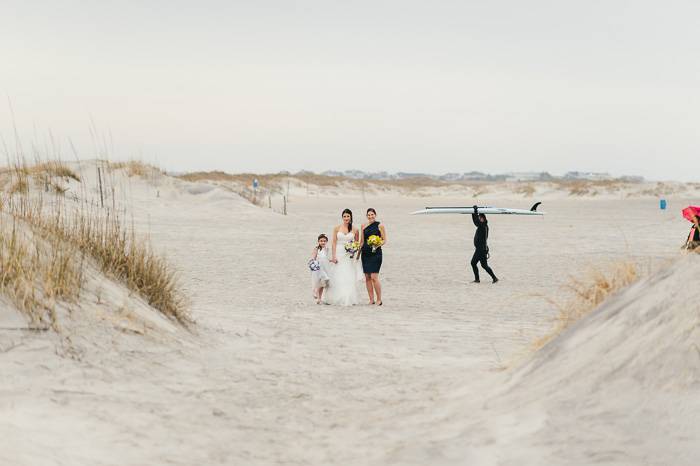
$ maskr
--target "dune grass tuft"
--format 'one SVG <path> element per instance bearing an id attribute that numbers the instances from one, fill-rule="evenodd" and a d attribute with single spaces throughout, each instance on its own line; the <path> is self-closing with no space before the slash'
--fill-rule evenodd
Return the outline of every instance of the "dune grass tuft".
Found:
<path id="1" fill-rule="evenodd" d="M 124 169 L 129 177 L 133 176 L 137 176 L 143 179 L 148 179 L 154 172 L 160 172 L 160 170 L 150 165 L 138 160 L 130 160 L 123 162 L 113 162 L 108 164 L 108 170 L 112 171 L 120 169 Z"/>
<path id="2" fill-rule="evenodd" d="M 8 189 L 9 194 L 18 194 L 22 195 L 27 194 L 29 187 L 26 177 L 21 176 L 16 180 L 11 183 Z"/>
<path id="3" fill-rule="evenodd" d="M 5 296 L 25 315 L 32 324 L 43 327 L 56 325 L 56 305 L 58 301 L 69 301 L 78 298 L 81 286 L 84 281 L 82 255 L 78 253 L 76 245 L 65 241 L 61 237 L 40 234 L 33 226 L 18 216 L 2 212 L 0 216 L 0 292 Z"/>
<path id="4" fill-rule="evenodd" d="M 65 235 L 77 243 L 82 251 L 95 259 L 103 272 L 124 282 L 132 291 L 136 291 L 147 300 L 149 304 L 164 314 L 175 319 L 184 324 L 190 321 L 186 310 L 186 298 L 182 297 L 176 273 L 164 257 L 157 254 L 146 240 L 139 239 L 133 230 L 129 231 L 124 228 L 120 214 L 108 215 L 101 217 L 97 215 L 76 217 L 75 221 L 61 226 L 58 233 Z"/>
<path id="5" fill-rule="evenodd" d="M 539 294 L 531 295 L 544 299 L 556 307 L 559 313 L 557 317 L 553 319 L 551 328 L 548 334 L 532 343 L 526 351 L 527 356 L 550 340 L 560 332 L 592 311 L 608 297 L 620 289 L 640 279 L 644 274 L 644 267 L 642 263 L 633 261 L 628 259 L 617 263 L 607 269 L 591 266 L 588 274 L 581 278 L 570 277 L 571 281 L 567 286 L 569 297 L 563 306 L 550 298 Z"/>
<path id="6" fill-rule="evenodd" d="M 65 191 L 54 179 L 68 177 L 80 181 L 79 176 L 57 163 L 49 162 L 29 167 L 21 160 L 10 169 L 3 171 L 0 175 L 13 181 L 5 191 L 0 203 L 0 291 L 36 324 L 50 325 L 56 328 L 56 302 L 69 301 L 78 297 L 84 281 L 84 269 L 88 261 L 95 264 L 106 274 L 122 282 L 131 290 L 145 298 L 149 304 L 164 314 L 183 324 L 191 322 L 187 309 L 187 299 L 183 296 L 176 273 L 164 257 L 155 252 L 148 241 L 125 227 L 121 217 L 126 213 L 117 211 L 116 206 L 100 208 L 86 201 L 69 209 L 65 198 L 59 195 Z M 32 184 L 27 175 L 37 173 L 52 177 L 50 184 L 45 177 Z M 54 186 L 53 199 L 46 193 L 45 186 Z"/>
<path id="7" fill-rule="evenodd" d="M 79 176 L 72 170 L 63 163 L 56 161 L 51 161 L 36 165 L 28 168 L 28 173 L 35 175 L 40 175 L 45 174 L 51 176 L 66 178 L 71 178 L 79 182 L 80 182 Z"/>
<path id="8" fill-rule="evenodd" d="M 525 197 L 532 197 L 536 192 L 536 188 L 533 183 L 529 182 L 520 182 L 515 186 L 514 191 L 515 193 L 523 195 Z"/>

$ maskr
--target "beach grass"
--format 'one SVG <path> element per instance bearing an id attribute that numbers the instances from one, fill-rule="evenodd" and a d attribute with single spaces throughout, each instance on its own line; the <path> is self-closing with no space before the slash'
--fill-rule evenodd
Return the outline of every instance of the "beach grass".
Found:
<path id="1" fill-rule="evenodd" d="M 24 314 L 33 325 L 44 328 L 56 325 L 56 305 L 58 301 L 71 301 L 77 298 L 84 280 L 83 271 L 83 257 L 79 252 L 76 244 L 64 241 L 61 236 L 40 234 L 27 219 L 27 215 L 15 215 L 11 211 L 0 213 L 0 292 Z"/>
<path id="2" fill-rule="evenodd" d="M 148 179 L 153 173 L 162 173 L 161 170 L 140 160 L 134 159 L 124 161 L 107 163 L 107 169 L 112 172 L 118 170 L 124 170 L 129 177 L 136 176 L 142 179 Z"/>
<path id="3" fill-rule="evenodd" d="M 570 281 L 566 286 L 568 296 L 563 305 L 549 297 L 536 293 L 531 296 L 543 299 L 555 307 L 558 312 L 556 316 L 552 321 L 548 332 L 533 342 L 525 349 L 523 357 L 527 356 L 545 344 L 562 331 L 591 312 L 607 298 L 619 290 L 641 279 L 645 274 L 645 270 L 650 274 L 649 267 L 645 268 L 643 263 L 627 259 L 616 263 L 606 268 L 603 268 L 589 264 L 589 270 L 580 277 L 569 276 Z"/>
<path id="4" fill-rule="evenodd" d="M 125 226 L 126 211 L 119 209 L 116 204 L 102 208 L 87 201 L 70 203 L 66 201 L 60 178 L 69 178 L 80 182 L 80 177 L 59 161 L 29 164 L 21 157 L 15 157 L 8 167 L 0 172 L 5 188 L 0 198 L 2 206 L 0 232 L 0 264 L 2 268 L 0 291 L 35 324 L 57 328 L 56 315 L 56 302 L 76 300 L 85 281 L 84 272 L 88 263 L 93 264 L 106 275 L 122 283 L 141 296 L 153 307 L 165 315 L 183 324 L 191 322 L 187 309 L 187 299 L 183 296 L 177 274 L 164 256 L 157 253 L 146 238 L 138 236 L 134 230 Z M 122 167 L 129 176 L 151 173 L 158 169 L 135 162 L 116 167 L 107 165 L 111 171 Z M 105 188 L 114 191 L 114 185 Z"/>

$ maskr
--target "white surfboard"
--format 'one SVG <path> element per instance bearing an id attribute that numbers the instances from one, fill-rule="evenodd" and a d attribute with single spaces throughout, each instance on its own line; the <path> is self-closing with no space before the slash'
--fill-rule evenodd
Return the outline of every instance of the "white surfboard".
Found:
<path id="1" fill-rule="evenodd" d="M 489 207 L 478 207 L 478 213 L 488 215 L 500 214 L 523 215 L 545 215 L 545 212 L 539 212 L 535 209 L 542 203 L 538 202 L 529 210 Z M 413 212 L 409 215 L 432 214 L 474 214 L 474 207 L 427 207 L 423 210 Z"/>

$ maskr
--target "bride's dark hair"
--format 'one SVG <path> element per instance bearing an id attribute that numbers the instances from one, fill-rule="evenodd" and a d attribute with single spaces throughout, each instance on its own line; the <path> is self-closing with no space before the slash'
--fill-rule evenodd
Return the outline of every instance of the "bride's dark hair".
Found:
<path id="1" fill-rule="evenodd" d="M 351 210 L 346 208 L 347 209 L 344 209 L 341 215 L 341 216 L 345 214 L 346 213 L 350 214 L 350 218 L 351 217 L 349 224 L 348 222 L 348 235 L 352 230 L 353 215 Z"/>

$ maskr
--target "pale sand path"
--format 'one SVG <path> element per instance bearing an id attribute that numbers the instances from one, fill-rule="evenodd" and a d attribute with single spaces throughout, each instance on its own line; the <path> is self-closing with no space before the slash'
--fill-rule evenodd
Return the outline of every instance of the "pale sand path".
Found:
<path id="1" fill-rule="evenodd" d="M 361 198 L 291 198 L 288 217 L 249 206 L 229 196 L 185 200 L 151 196 L 148 200 L 134 199 L 135 210 L 151 216 L 135 219 L 136 229 L 149 230 L 153 241 L 179 266 L 193 299 L 193 313 L 198 322 L 195 338 L 186 338 L 184 344 L 145 344 L 124 350 L 92 350 L 79 362 L 44 355 L 47 344 L 34 336 L 2 357 L 4 398 L 12 400 L 0 440 L 0 459 L 35 464 L 385 464 L 410 462 L 400 452 L 423 441 L 441 437 L 438 420 L 446 413 L 433 411 L 435 400 L 466 409 L 479 407 L 498 368 L 543 333 L 556 311 L 539 299 L 525 298 L 531 291 L 559 299 L 568 273 L 580 274 L 589 260 L 596 263 L 626 259 L 626 241 L 631 257 L 662 265 L 677 256 L 688 226 L 678 219 L 686 201 L 669 201 L 669 210 L 660 212 L 655 201 L 550 201 L 539 208 L 549 214 L 542 218 L 491 216 L 491 265 L 502 282 L 472 285 L 469 267 L 474 229 L 469 216 L 407 216 L 431 201 L 420 199 L 385 198 L 363 204 Z M 309 288 L 308 261 L 318 233 L 330 233 L 344 207 L 352 208 L 360 224 L 367 206 L 376 208 L 389 236 L 382 273 L 385 306 L 343 308 L 314 305 Z M 529 207 L 530 200 L 497 201 L 498 206 Z M 41 365 L 32 360 L 30 351 L 43 355 Z M 465 204 L 442 199 L 439 204 Z"/>

